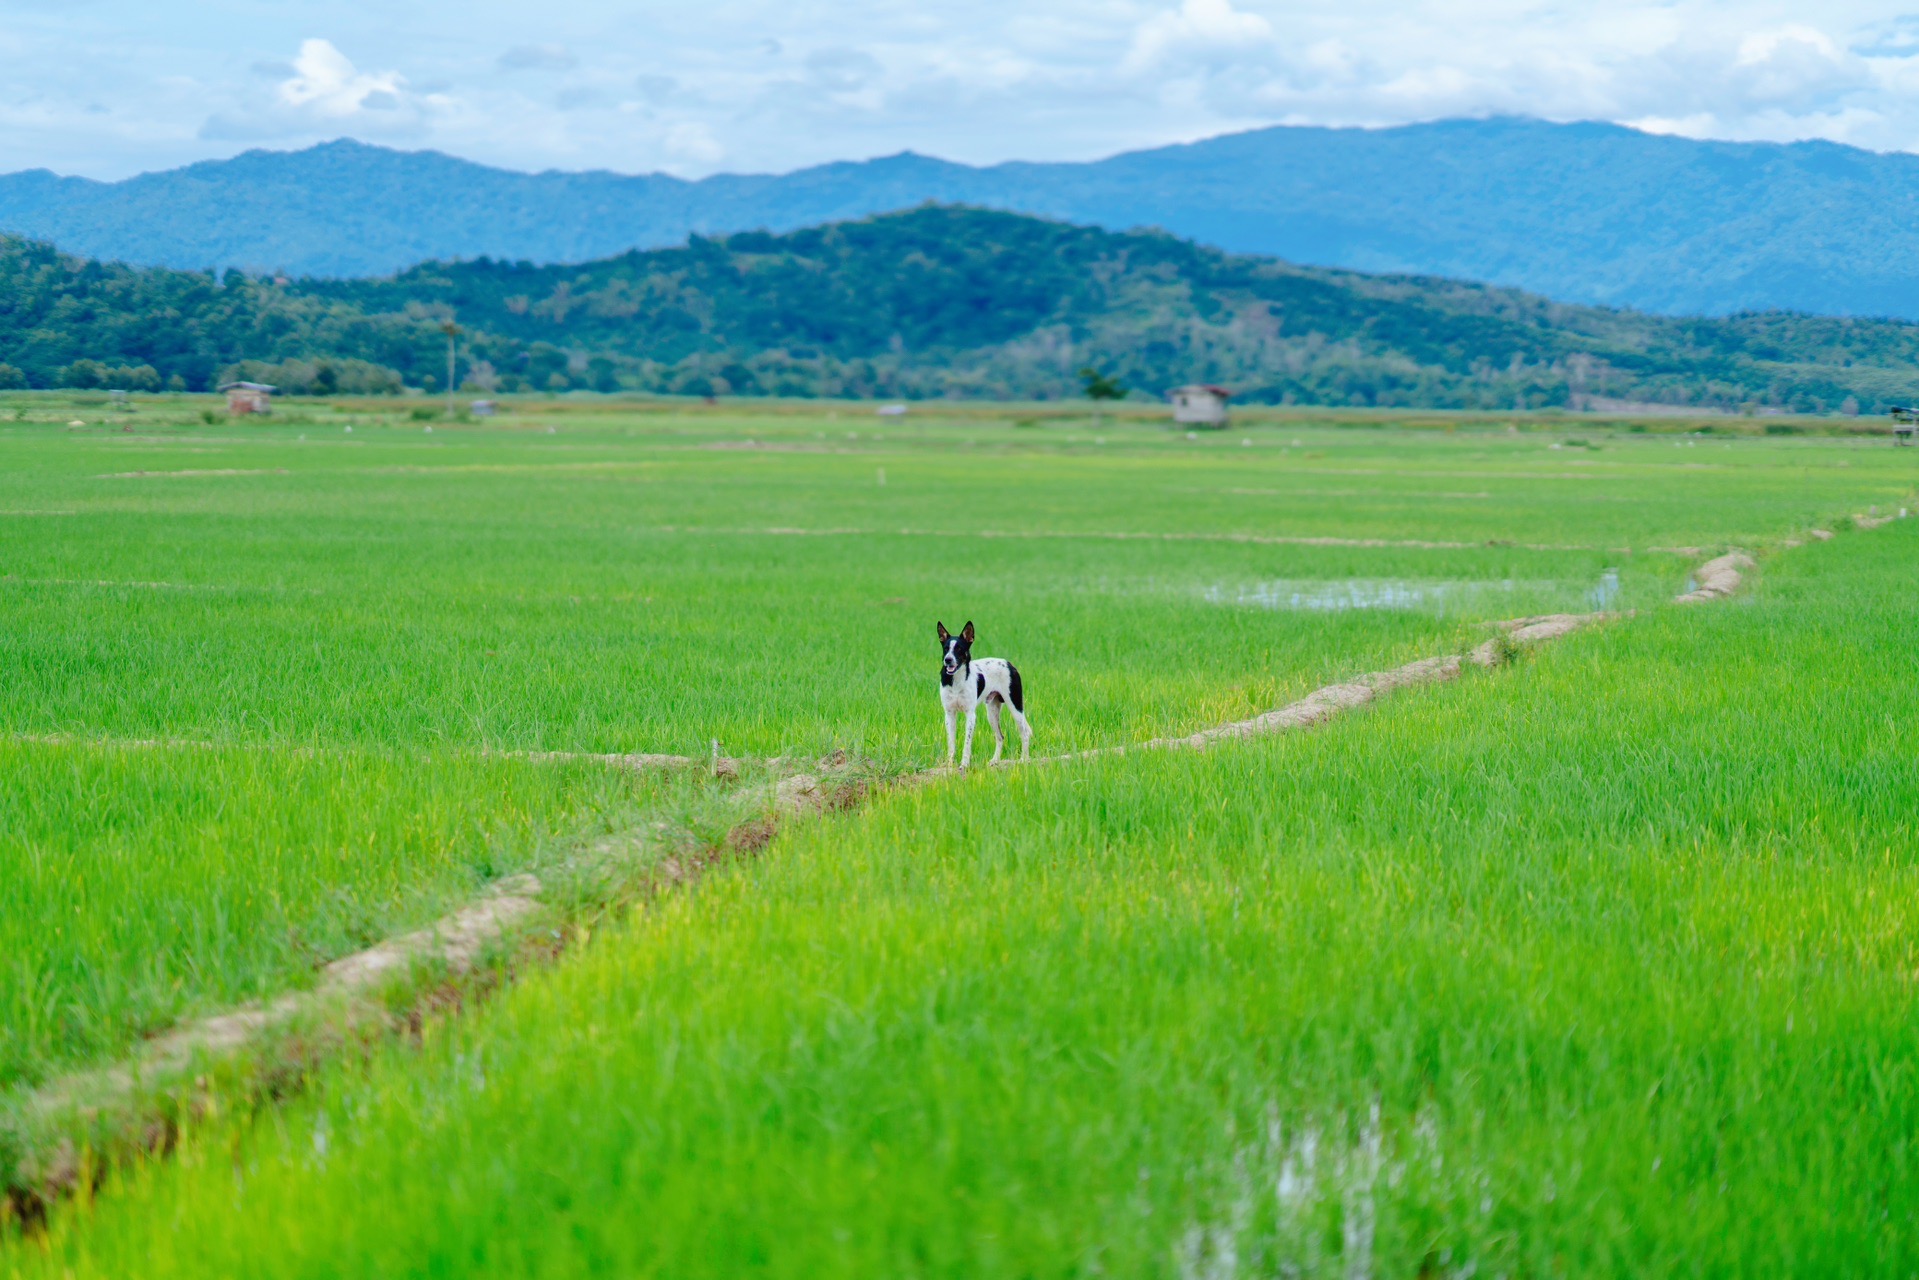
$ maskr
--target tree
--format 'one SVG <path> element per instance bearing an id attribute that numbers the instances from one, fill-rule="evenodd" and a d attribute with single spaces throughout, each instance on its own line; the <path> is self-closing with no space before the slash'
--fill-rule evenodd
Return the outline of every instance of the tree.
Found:
<path id="1" fill-rule="evenodd" d="M 560 390 L 571 386 L 571 381 L 565 377 L 570 361 L 567 353 L 554 345 L 541 341 L 535 341 L 525 354 L 526 371 L 524 376 L 534 388 L 551 388 L 556 377 L 561 380 Z"/>
<path id="2" fill-rule="evenodd" d="M 1096 424 L 1103 421 L 1103 402 L 1123 399 L 1128 391 L 1116 378 L 1102 373 L 1090 365 L 1078 371 L 1084 387 L 1084 393 L 1094 404 Z"/>
<path id="3" fill-rule="evenodd" d="M 592 389 L 603 394 L 615 393 L 621 390 L 616 367 L 612 360 L 604 356 L 595 356 L 588 360 L 587 373 Z"/>
<path id="4" fill-rule="evenodd" d="M 9 363 L 0 362 L 0 390 L 8 390 L 25 389 L 28 384 L 27 379 L 22 370 Z"/>
<path id="5" fill-rule="evenodd" d="M 102 386 L 107 370 L 102 364 L 91 359 L 82 358 L 61 369 L 57 378 L 61 386 L 77 389 L 95 389 Z"/>
<path id="6" fill-rule="evenodd" d="M 99 382 L 101 387 L 130 391 L 154 392 L 160 390 L 161 382 L 158 372 L 150 365 L 143 364 L 138 366 L 120 366 L 103 369 Z"/>
<path id="7" fill-rule="evenodd" d="M 1080 370 L 1079 374 L 1084 386 L 1084 394 L 1090 399 L 1096 402 L 1123 399 L 1128 393 L 1127 389 L 1114 377 L 1104 374 L 1089 365 Z"/>

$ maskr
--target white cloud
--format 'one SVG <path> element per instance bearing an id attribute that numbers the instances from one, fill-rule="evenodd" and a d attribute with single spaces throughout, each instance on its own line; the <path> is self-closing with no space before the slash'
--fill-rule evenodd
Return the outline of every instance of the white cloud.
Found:
<path id="1" fill-rule="evenodd" d="M 1907 58 L 1919 53 L 1919 15 L 1902 14 L 1888 20 L 1868 25 L 1855 32 L 1850 48 L 1852 52 L 1864 57 Z"/>
<path id="2" fill-rule="evenodd" d="M 208 139 L 260 140 L 329 135 L 350 129 L 363 131 L 372 136 L 405 137 L 418 135 L 434 98 L 411 93 L 399 72 L 363 72 L 329 40 L 309 37 L 301 42 L 299 50 L 268 97 L 248 99 L 211 116 L 201 125 L 199 136 Z M 272 64 L 254 64 L 260 70 Z"/>
<path id="3" fill-rule="evenodd" d="M 1742 140 L 1818 138 L 1882 145 L 1894 100 L 1906 97 L 1905 115 L 1919 126 L 1919 96 L 1881 92 L 1900 60 L 1867 61 L 1825 31 L 1799 23 L 1727 34 L 1716 40 L 1679 40 L 1609 80 L 1600 101 L 1608 116 L 1650 131 Z"/>
<path id="4" fill-rule="evenodd" d="M 1205 57 L 1234 54 L 1249 48 L 1269 47 L 1275 34 L 1271 22 L 1258 14 L 1235 9 L 1230 0 L 1184 0 L 1179 8 L 1155 14 L 1137 27 L 1124 64 L 1130 69 L 1150 68 L 1169 60 L 1197 55 Z"/>
<path id="5" fill-rule="evenodd" d="M 1866 84 L 1870 76 L 1863 62 L 1840 48 L 1836 42 L 1819 30 L 1797 23 L 1749 34 L 1740 41 L 1730 80 L 1740 93 L 1743 104 L 1748 107 L 1793 109 L 1813 107 Z"/>
<path id="6" fill-rule="evenodd" d="M 362 109 L 370 98 L 378 97 L 384 106 L 398 102 L 403 82 L 397 73 L 362 74 L 333 44 L 323 39 L 304 40 L 292 65 L 294 74 L 278 86 L 278 99 L 290 109 L 336 118 L 349 116 Z"/>

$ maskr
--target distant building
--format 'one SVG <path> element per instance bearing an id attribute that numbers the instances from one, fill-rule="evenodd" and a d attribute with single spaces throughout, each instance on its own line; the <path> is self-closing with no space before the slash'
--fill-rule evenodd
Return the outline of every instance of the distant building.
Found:
<path id="1" fill-rule="evenodd" d="M 243 381 L 223 384 L 218 389 L 226 394 L 228 410 L 231 415 L 271 414 L 270 397 L 277 388 L 270 385 Z"/>
<path id="2" fill-rule="evenodd" d="M 470 409 L 471 414 L 476 417 L 491 417 L 497 415 L 498 409 L 496 402 L 488 399 L 479 399 L 471 402 Z"/>
<path id="3" fill-rule="evenodd" d="M 1175 388 L 1169 394 L 1175 422 L 1185 425 L 1212 428 L 1224 428 L 1228 421 L 1227 402 L 1232 392 L 1218 386 L 1194 384 Z"/>
<path id="4" fill-rule="evenodd" d="M 905 417 L 908 412 L 908 405 L 895 403 L 880 406 L 877 411 L 878 416 L 885 417 Z"/>
<path id="5" fill-rule="evenodd" d="M 1895 424 L 1893 428 L 1893 442 L 1895 446 L 1911 446 L 1919 435 L 1919 409 L 1893 405 L 1888 411 Z"/>

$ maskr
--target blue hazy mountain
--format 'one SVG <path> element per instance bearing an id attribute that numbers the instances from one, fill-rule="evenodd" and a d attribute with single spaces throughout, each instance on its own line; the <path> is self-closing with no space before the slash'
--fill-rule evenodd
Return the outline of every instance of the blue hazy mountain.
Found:
<path id="1" fill-rule="evenodd" d="M 337 277 L 387 274 L 428 259 L 489 258 L 568 263 L 685 242 L 687 235 L 788 230 L 940 201 L 1015 211 L 1117 229 L 1152 226 L 1235 252 L 1273 255 L 1303 264 L 1491 281 L 1566 300 L 1682 314 L 1781 308 L 1840 315 L 1919 315 L 1919 157 L 1831 145 L 1700 142 L 1603 125 L 1505 119 L 1449 121 L 1378 130 L 1275 127 L 1080 163 L 1011 163 L 977 168 L 908 153 L 769 176 L 721 175 L 694 182 L 663 175 L 505 171 L 446 156 L 338 141 L 295 152 L 256 151 L 109 184 L 33 170 L 0 177 L 0 227 L 88 257 L 184 268 L 231 267 Z"/>

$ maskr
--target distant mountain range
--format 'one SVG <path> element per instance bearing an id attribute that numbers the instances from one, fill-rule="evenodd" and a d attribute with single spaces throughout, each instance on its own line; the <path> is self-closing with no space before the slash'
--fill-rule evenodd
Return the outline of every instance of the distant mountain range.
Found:
<path id="1" fill-rule="evenodd" d="M 700 395 L 1064 398 L 1080 394 L 1082 370 L 1093 367 L 1152 398 L 1185 381 L 1224 382 L 1241 401 L 1336 405 L 1575 409 L 1651 402 L 1684 408 L 1862 412 L 1919 400 L 1919 324 L 1768 313 L 1719 319 L 1678 319 L 1558 303 L 1519 291 L 1425 277 L 1367 275 L 1225 253 L 1159 232 L 1117 233 L 1003 212 L 928 206 L 785 234 L 750 232 L 560 267 L 488 261 L 426 264 L 388 278 L 353 280 L 256 278 L 84 262 L 30 242 L 0 238 L 0 385 L 201 389 L 235 376 L 303 392 L 433 390 L 445 373 L 444 319 L 461 325 L 459 378 L 474 391 L 630 390 Z"/>
<path id="2" fill-rule="evenodd" d="M 1438 275 L 1513 286 L 1569 301 L 1689 315 L 1783 308 L 1823 314 L 1919 316 L 1919 156 L 1868 152 L 1836 145 L 1699 142 L 1599 124 L 1560 125 L 1510 118 L 1450 121 L 1379 130 L 1276 127 L 1083 163 L 961 165 L 911 154 L 811 168 L 780 176 L 717 176 L 694 182 L 658 175 L 502 171 L 432 152 L 401 152 L 344 140 L 290 153 L 260 151 L 108 184 L 35 170 L 0 177 L 0 228 L 88 257 L 190 269 L 210 267 L 340 277 L 388 274 L 428 259 L 489 257 L 539 263 L 575 262 L 747 229 L 782 231 L 939 201 L 1008 210 L 1115 229 L 1153 226 L 1227 250 L 1363 271 Z"/>

